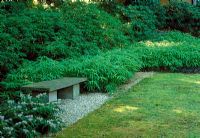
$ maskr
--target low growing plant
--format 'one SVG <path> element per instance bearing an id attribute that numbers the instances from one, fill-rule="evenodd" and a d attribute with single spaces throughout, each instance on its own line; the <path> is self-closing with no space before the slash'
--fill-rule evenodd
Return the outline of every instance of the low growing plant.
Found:
<path id="1" fill-rule="evenodd" d="M 156 40 L 141 42 L 142 45 L 138 48 L 137 53 L 142 53 L 140 54 L 139 54 L 142 60 L 144 65 L 143 68 L 154 70 L 155 69 L 167 71 L 179 71 L 179 68 L 196 68 L 200 67 L 200 40 L 187 34 L 185 34 L 178 32 L 170 32 L 161 36 Z"/>
<path id="2" fill-rule="evenodd" d="M 18 69 L 10 74 L 8 74 L 6 81 L 0 83 L 2 84 L 5 89 L 14 90 L 19 90 L 20 87 L 26 84 L 42 81 L 55 79 L 63 76 L 64 69 L 65 67 L 57 61 L 50 59 L 46 57 L 40 57 L 37 61 L 33 62 L 34 61 L 27 61 Z"/>
<path id="3" fill-rule="evenodd" d="M 46 95 L 38 95 L 38 96 L 34 98 L 29 95 L 25 95 L 21 94 L 19 99 L 18 101 L 10 100 L 6 100 L 2 105 L 1 103 L 0 114 L 0 137 L 6 138 L 7 137 L 34 137 L 39 136 L 42 134 L 50 133 L 52 132 L 56 132 L 61 129 L 62 124 L 61 120 L 57 114 L 60 110 L 57 105 L 56 103 L 45 103 Z"/>
<path id="4" fill-rule="evenodd" d="M 89 91 L 102 91 L 113 92 L 116 88 L 119 85 L 123 83 L 129 79 L 133 74 L 135 72 L 140 69 L 141 65 L 141 61 L 137 58 L 137 54 L 131 51 L 125 50 L 114 50 L 104 54 L 93 57 L 84 57 L 78 60 L 69 60 L 63 61 L 63 64 L 67 67 L 65 71 L 65 75 L 68 76 L 79 76 L 86 77 L 88 78 L 88 82 L 86 86 Z"/>
<path id="5" fill-rule="evenodd" d="M 90 91 L 107 91 L 109 92 L 114 90 L 118 85 L 123 83 L 130 78 L 133 74 L 135 72 L 141 67 L 141 61 L 137 58 L 137 54 L 132 51 L 124 50 L 114 50 L 95 56 L 85 56 L 75 59 L 68 60 L 64 60 L 59 62 L 48 58 L 43 58 L 35 62 L 29 62 L 24 64 L 20 68 L 8 75 L 5 81 L 1 83 L 5 88 L 9 90 L 18 89 L 23 85 L 28 83 L 37 82 L 45 80 L 50 80 L 67 76 L 68 77 L 87 77 L 88 81 L 86 84 L 86 88 Z"/>

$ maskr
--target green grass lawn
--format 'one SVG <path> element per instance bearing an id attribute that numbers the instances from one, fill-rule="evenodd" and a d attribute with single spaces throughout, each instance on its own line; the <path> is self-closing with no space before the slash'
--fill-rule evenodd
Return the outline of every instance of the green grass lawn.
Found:
<path id="1" fill-rule="evenodd" d="M 99 109 L 79 121 L 75 124 L 65 129 L 56 136 L 58 137 L 69 138 L 71 137 L 80 138 L 84 137 L 89 138 L 105 137 L 112 138 L 153 137 L 175 137 L 180 138 L 189 137 L 200 137 L 200 74 L 157 73 L 151 78 L 146 79 L 141 82 L 128 92 L 124 93 L 108 102 L 103 106 Z"/>

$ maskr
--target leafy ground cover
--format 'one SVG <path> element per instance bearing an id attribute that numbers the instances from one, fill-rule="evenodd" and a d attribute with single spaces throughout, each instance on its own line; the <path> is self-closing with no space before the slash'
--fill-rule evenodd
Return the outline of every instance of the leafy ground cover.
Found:
<path id="1" fill-rule="evenodd" d="M 139 53 L 140 57 L 141 58 L 143 63 L 144 63 L 143 68 L 152 68 L 153 70 L 157 68 L 160 71 L 173 71 L 179 72 L 181 67 L 190 68 L 196 68 L 200 66 L 199 61 L 200 61 L 199 56 L 200 58 L 199 52 L 200 54 L 200 39 L 195 37 L 190 36 L 189 34 L 185 34 L 178 32 L 167 32 L 169 33 L 160 34 L 160 36 L 155 39 L 140 42 L 141 45 L 137 45 L 138 48 L 136 53 Z"/>
<path id="2" fill-rule="evenodd" d="M 3 138 L 9 138 L 13 137 L 20 138 L 27 138 L 38 137 L 42 134 L 50 133 L 52 132 L 56 132 L 62 128 L 63 124 L 61 118 L 58 113 L 62 110 L 59 107 L 58 103 L 47 103 L 47 97 L 45 94 L 41 94 L 35 97 L 33 97 L 29 95 L 25 95 L 21 94 L 18 98 L 17 100 L 10 100 L 10 99 L 3 101 L 1 99 L 0 118 L 0 137 Z"/>
<path id="3" fill-rule="evenodd" d="M 39 82 L 39 81 L 50 80 L 67 76 L 76 77 L 87 77 L 89 81 L 87 83 L 85 88 L 89 91 L 100 91 L 113 92 L 118 85 L 122 84 L 128 80 L 133 74 L 141 69 L 146 69 L 144 70 L 153 69 L 157 69 L 163 71 L 179 71 L 179 68 L 186 67 L 192 68 L 196 68 L 200 66 L 200 39 L 194 37 L 189 35 L 178 32 L 169 32 L 161 35 L 155 39 L 143 41 L 136 43 L 129 47 L 113 49 L 107 52 L 102 52 L 95 56 L 83 56 L 76 58 L 70 59 L 66 59 L 59 61 L 44 57 L 41 58 L 36 61 L 30 61 L 25 63 L 20 67 L 16 70 L 7 75 L 5 81 L 0 83 L 8 90 L 18 90 L 22 86 L 28 83 Z"/>
<path id="4" fill-rule="evenodd" d="M 61 132 L 56 136 L 57 138 L 68 137 L 109 137 L 113 138 L 120 137 L 178 137 L 196 137 L 200 136 L 200 102 L 199 98 L 200 88 L 200 75 L 198 74 L 162 73 L 157 73 L 151 78 L 146 79 L 131 89 L 128 93 L 124 93 L 119 96 L 108 102 L 102 107 L 81 120 L 75 124 L 67 128 Z"/>

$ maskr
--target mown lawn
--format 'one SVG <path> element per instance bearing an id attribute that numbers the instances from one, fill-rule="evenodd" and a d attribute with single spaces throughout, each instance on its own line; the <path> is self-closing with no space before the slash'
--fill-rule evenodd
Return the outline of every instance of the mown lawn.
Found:
<path id="1" fill-rule="evenodd" d="M 82 119 L 75 124 L 67 128 L 61 132 L 56 136 L 59 138 L 68 138 L 72 137 L 77 138 L 81 137 L 92 138 L 105 137 L 112 138 L 153 137 L 175 137 L 179 138 L 190 137 L 200 137 L 200 74 L 160 73 L 156 73 L 153 77 L 144 80 L 128 92 L 124 93 L 108 102 L 101 108 L 90 114 L 86 117 Z"/>

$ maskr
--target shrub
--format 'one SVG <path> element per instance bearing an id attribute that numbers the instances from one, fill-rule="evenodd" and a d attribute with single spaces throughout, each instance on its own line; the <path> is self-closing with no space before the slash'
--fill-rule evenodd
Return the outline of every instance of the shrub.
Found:
<path id="1" fill-rule="evenodd" d="M 29 83 L 41 81 L 46 80 L 50 80 L 66 76 L 77 77 L 87 77 L 88 81 L 86 84 L 86 88 L 90 91 L 96 91 L 94 90 L 103 91 L 113 91 L 118 85 L 123 83 L 132 76 L 132 74 L 136 71 L 141 67 L 141 63 L 137 56 L 134 52 L 123 50 L 115 50 L 102 54 L 95 56 L 85 56 L 77 59 L 65 60 L 58 62 L 47 58 L 39 60 L 36 62 L 29 62 L 24 64 L 20 68 L 8 75 L 5 81 L 1 83 L 5 88 L 9 89 L 19 89 L 23 85 Z"/>
<path id="2" fill-rule="evenodd" d="M 124 24 L 124 32 L 132 42 L 136 40 L 141 40 L 149 38 L 153 34 L 156 29 L 156 26 L 161 28 L 161 26 L 165 26 L 160 24 L 162 20 L 162 24 L 165 22 L 165 18 L 162 18 L 163 15 L 160 15 L 165 13 L 164 8 L 158 4 L 154 4 L 150 6 L 150 3 L 146 4 L 142 2 L 141 4 L 135 4 L 135 3 L 131 5 L 125 6 L 121 3 L 118 3 L 114 1 L 111 1 L 107 2 L 102 2 L 101 5 L 102 8 L 107 11 L 111 14 L 116 18 L 120 19 Z"/>
<path id="3" fill-rule="evenodd" d="M 137 52 L 142 54 L 139 54 L 142 60 L 144 65 L 143 68 L 148 69 L 157 69 L 167 71 L 179 71 L 179 68 L 184 68 L 182 67 L 191 68 L 196 68 L 200 67 L 200 40 L 194 37 L 177 32 L 169 32 L 171 33 L 167 33 L 159 38 L 159 39 L 152 41 L 148 41 L 141 43 L 143 47 L 141 45 Z"/>
<path id="4" fill-rule="evenodd" d="M 18 89 L 22 86 L 30 83 L 37 82 L 41 81 L 50 80 L 62 77 L 63 75 L 64 70 L 64 66 L 57 61 L 50 59 L 46 57 L 40 57 L 36 62 L 30 61 L 25 62 L 21 67 L 7 76 L 6 82 L 1 82 L 5 89 L 8 89 L 13 90 Z"/>
<path id="5" fill-rule="evenodd" d="M 97 46 L 101 49 L 109 49 L 115 47 L 121 47 L 127 44 L 127 39 L 124 35 L 122 31 L 122 23 L 116 18 L 115 18 L 104 11 L 99 9 L 95 4 L 88 4 L 80 2 L 74 2 L 76 3 L 72 3 L 63 5 L 62 12 L 63 10 L 64 20 L 65 20 L 72 23 L 76 26 L 76 28 L 80 30 L 82 34 L 83 38 L 80 42 L 76 44 L 76 45 L 80 46 L 80 50 L 82 50 L 82 52 L 90 53 L 88 49 L 92 49 Z M 94 52 L 93 50 L 92 53 Z"/>
<path id="6" fill-rule="evenodd" d="M 46 103 L 44 99 L 45 99 L 45 95 L 39 95 L 35 98 L 34 98 L 29 95 L 25 95 L 21 94 L 20 99 L 19 101 L 9 100 L 8 100 L 1 105 L 0 112 L 0 137 L 35 137 L 48 132 L 55 132 L 61 129 L 62 123 L 60 118 L 56 115 L 60 110 L 57 105 L 58 104 L 52 103 Z"/>
<path id="7" fill-rule="evenodd" d="M 86 84 L 86 88 L 90 91 L 106 91 L 110 92 L 114 90 L 117 86 L 123 83 L 132 76 L 133 73 L 143 68 L 151 68 L 153 69 L 160 68 L 163 70 L 169 70 L 174 71 L 179 68 L 186 67 L 200 67 L 200 62 L 199 56 L 200 50 L 199 46 L 200 42 L 198 38 L 193 37 L 188 34 L 184 34 L 179 32 L 170 32 L 168 33 L 159 34 L 159 37 L 151 40 L 138 43 L 134 44 L 132 47 L 113 50 L 94 56 L 85 56 L 68 60 L 57 61 L 47 58 L 41 58 L 36 62 L 28 62 L 23 64 L 20 68 L 13 72 L 9 74 L 5 81 L 1 83 L 5 88 L 9 89 L 17 89 L 24 84 L 46 80 L 49 80 L 66 76 L 79 77 L 87 77 L 88 81 Z"/>
<path id="8" fill-rule="evenodd" d="M 79 76 L 86 77 L 88 78 L 88 82 L 86 86 L 89 91 L 102 91 L 113 92 L 117 86 L 123 83 L 129 79 L 133 74 L 135 72 L 140 69 L 141 65 L 141 61 L 137 58 L 137 54 L 131 51 L 123 50 L 114 50 L 98 56 L 92 57 L 81 58 L 78 62 L 74 62 L 74 60 L 67 61 L 63 61 L 63 65 L 68 66 L 66 69 L 65 74 L 67 76 Z"/>
<path id="9" fill-rule="evenodd" d="M 152 0 L 125 0 L 128 1 L 128 4 L 133 5 L 146 5 L 146 6 L 159 4 L 159 1 L 157 0 L 158 1 Z M 127 2 L 126 1 L 126 3 L 127 3 Z"/>
<path id="10" fill-rule="evenodd" d="M 120 18 L 121 14 L 121 8 L 124 6 L 123 3 L 122 3 L 115 1 L 103 1 L 99 2 L 99 4 L 100 8 L 104 10 L 110 14 L 117 18 Z"/>
<path id="11" fill-rule="evenodd" d="M 200 7 L 200 1 L 198 0 L 197 1 L 197 5 L 195 6 Z"/>
<path id="12" fill-rule="evenodd" d="M 177 2 L 171 1 L 169 5 L 166 6 L 167 20 L 167 26 L 171 28 L 172 29 L 176 29 L 184 32 L 188 32 L 196 36 L 199 36 L 200 34 L 200 9 L 196 6 L 187 3 L 181 2 Z"/>
<path id="13" fill-rule="evenodd" d="M 42 49 L 49 43 L 55 39 L 54 37 L 58 36 L 58 33 L 55 28 L 61 24 L 60 18 L 60 14 L 58 12 L 46 9 L 40 9 L 34 8 L 30 9 L 26 7 L 21 6 L 23 3 L 9 2 L 0 2 L 0 9 L 3 11 L 0 14 L 1 19 L 0 28 L 0 37 L 2 41 L 0 42 L 1 58 L 0 56 L 1 62 L 0 67 L 2 76 L 6 76 L 6 73 L 16 68 L 21 64 L 24 59 L 35 60 L 41 53 Z"/>
<path id="14" fill-rule="evenodd" d="M 132 40 L 135 39 L 140 40 L 149 38 L 154 32 L 156 28 L 155 26 L 156 22 L 156 18 L 153 12 L 146 6 L 129 6 L 127 7 L 122 9 L 123 13 L 123 14 L 126 18 L 127 19 L 127 23 L 125 23 L 125 27 L 126 29 L 125 31 L 128 36 L 130 36 Z"/>
<path id="15" fill-rule="evenodd" d="M 3 14 L 1 15 L 6 14 L 17 14 L 19 12 L 24 10 L 27 6 L 25 3 L 21 2 L 13 2 L 15 1 L 11 2 L 7 1 L 2 1 L 0 4 L 0 14 Z"/>
<path id="16" fill-rule="evenodd" d="M 136 6 L 134 5 L 141 6 L 146 6 L 150 8 L 156 17 L 156 27 L 159 29 L 163 29 L 161 28 L 165 27 L 166 23 L 166 12 L 164 7 L 160 2 L 159 0 L 156 1 L 152 0 L 133 0 L 135 1 L 131 0 L 126 0 L 129 1 L 129 5 Z"/>
<path id="17" fill-rule="evenodd" d="M 36 60 L 39 56 L 46 56 L 53 59 L 59 59 L 75 57 L 83 55 L 93 55 L 98 54 L 101 50 L 105 50 L 110 49 L 116 47 L 124 47 L 128 43 L 127 38 L 122 31 L 122 23 L 117 19 L 113 17 L 93 4 L 86 4 L 82 2 L 67 2 L 59 9 L 42 8 L 42 7 L 29 8 L 25 5 L 21 3 L 13 2 L 2 2 L 0 5 L 0 15 L 1 19 L 0 28 L 0 37 L 3 41 L 0 42 L 1 58 L 0 56 L 1 61 L 6 61 L 7 64 L 0 62 L 0 71 L 2 76 L 8 72 L 16 68 L 21 64 L 24 59 L 32 60 Z"/>
<path id="18" fill-rule="evenodd" d="M 14 99 L 17 101 L 20 99 L 20 91 L 4 91 L 0 92 L 0 105 L 1 105 L 7 101 L 7 100 Z"/>
<path id="19" fill-rule="evenodd" d="M 153 12 L 156 18 L 156 20 L 155 24 L 157 29 L 162 29 L 166 28 L 166 18 L 167 20 L 166 14 L 166 10 L 164 6 L 159 3 L 154 3 L 156 4 L 151 4 L 147 5 Z"/>
<path id="20" fill-rule="evenodd" d="M 14 68 L 18 67 L 19 63 L 20 65 L 21 60 L 20 59 L 25 55 L 20 51 L 21 49 L 21 45 L 16 39 L 12 37 L 8 34 L 4 33 L 0 33 L 0 41 L 1 39 L 0 46 L 0 77 L 1 79 L 4 75 L 5 74 Z"/>

